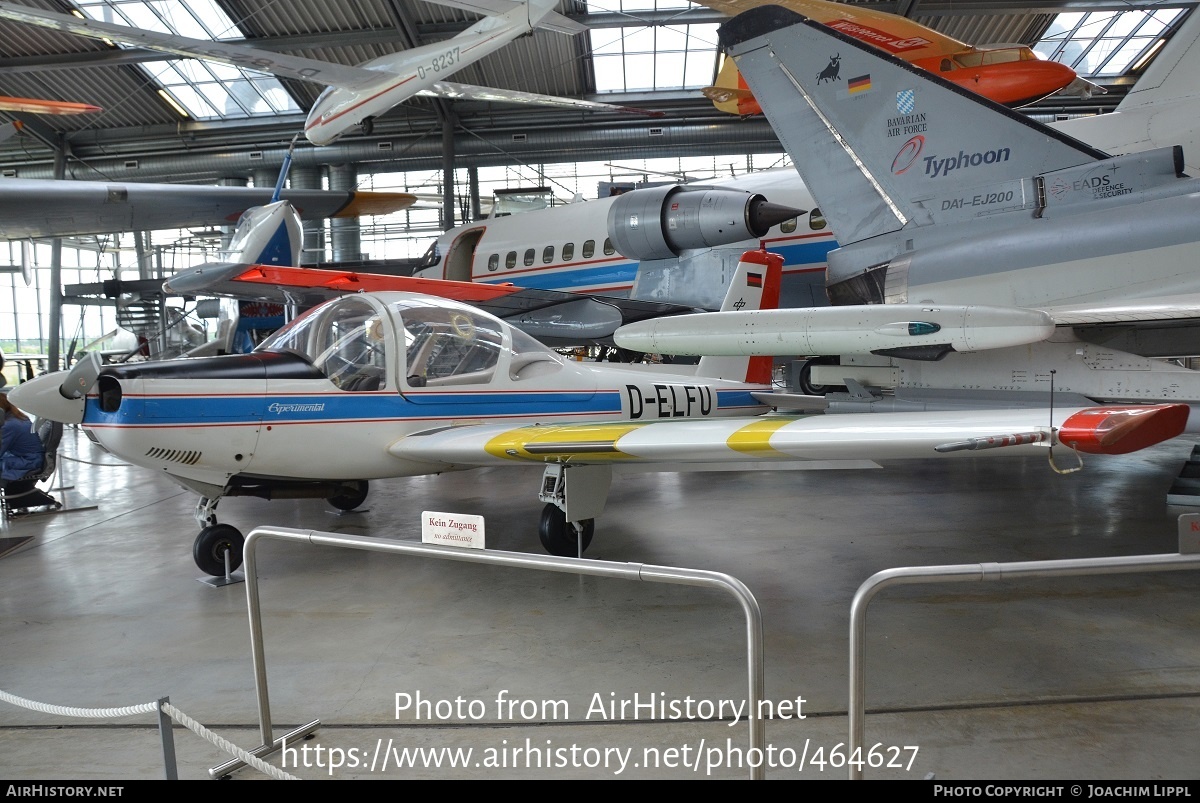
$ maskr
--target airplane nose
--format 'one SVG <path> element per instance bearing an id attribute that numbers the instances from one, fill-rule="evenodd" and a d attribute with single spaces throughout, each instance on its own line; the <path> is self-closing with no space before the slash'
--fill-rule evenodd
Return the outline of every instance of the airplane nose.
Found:
<path id="1" fill-rule="evenodd" d="M 86 396 L 72 399 L 64 396 L 60 390 L 70 372 L 60 371 L 34 378 L 19 385 L 9 392 L 8 397 L 11 402 L 20 409 L 37 417 L 65 423 L 79 424 L 83 421 Z"/>
<path id="2" fill-rule="evenodd" d="M 1014 94 L 1021 96 L 1009 105 L 1020 106 L 1028 104 L 1052 94 L 1072 84 L 1077 79 L 1077 73 L 1067 65 L 1058 62 L 1039 60 L 1019 62 L 1020 66 L 1019 74 L 1021 79 L 1020 85 L 1013 85 Z"/>

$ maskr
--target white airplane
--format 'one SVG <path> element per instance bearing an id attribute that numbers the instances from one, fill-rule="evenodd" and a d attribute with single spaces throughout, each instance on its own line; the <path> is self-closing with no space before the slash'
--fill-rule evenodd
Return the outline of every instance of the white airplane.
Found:
<path id="1" fill-rule="evenodd" d="M 846 408 L 903 409 L 906 389 L 920 389 L 921 404 L 989 404 L 986 394 L 1058 390 L 1095 398 L 1200 402 L 1200 373 L 1146 358 L 1196 353 L 1200 343 L 1200 275 L 1196 271 L 1200 179 L 1187 178 L 1179 146 L 1114 157 L 961 90 L 931 74 L 915 74 L 901 61 L 793 13 L 776 8 L 744 13 L 720 29 L 726 45 L 843 243 L 828 255 L 827 281 L 834 308 L 691 316 L 633 324 L 615 333 L 619 346 L 680 354 L 842 354 L 842 365 L 822 371 L 857 384 Z M 816 77 L 829 50 L 839 51 L 849 73 L 868 76 L 869 100 L 848 100 L 843 88 L 823 87 Z M 902 105 L 921 121 L 919 132 L 897 131 L 884 118 Z M 897 389 L 892 397 L 865 391 L 864 385 Z"/>
<path id="2" fill-rule="evenodd" d="M 808 308 L 828 304 L 825 285 L 828 252 L 838 247 L 836 232 L 794 169 L 786 168 L 705 183 L 634 191 L 625 195 L 475 221 L 445 232 L 430 248 L 414 276 L 419 279 L 473 282 L 499 289 L 511 285 L 536 291 L 625 296 L 641 301 L 712 310 L 719 307 L 742 252 L 764 247 L 785 257 L 781 308 Z M 1178 142 L 1194 142 L 1200 106 L 1193 73 L 1173 67 L 1200 61 L 1200 14 L 1192 14 L 1168 42 L 1135 89 L 1114 114 L 1053 124 L 1076 134 L 1096 148 L 1112 153 L 1134 152 L 1152 144 L 1170 144 L 1163 136 L 1179 134 Z M 254 294 L 272 286 L 284 293 L 288 281 L 303 281 L 296 275 L 279 273 L 277 282 L 233 265 L 221 272 L 208 265 L 202 270 L 186 271 L 170 281 L 185 293 Z M 368 284 L 374 289 L 410 289 L 402 282 L 378 283 L 360 274 L 345 283 L 347 289 Z M 1185 148 L 1189 169 L 1200 173 L 1200 146 Z M 1159 132 L 1163 120 L 1175 121 L 1166 135 Z M 460 289 L 451 297 L 476 301 Z M 758 206 L 766 199 L 775 205 L 765 210 Z M 247 277 L 241 289 L 236 286 L 242 273 Z M 428 284 L 417 291 L 436 293 Z M 1127 133 L 1130 126 L 1142 136 Z"/>
<path id="3" fill-rule="evenodd" d="M 828 252 L 838 247 L 837 238 L 819 204 L 792 168 L 710 182 L 721 189 L 762 195 L 776 204 L 809 210 L 807 217 L 773 223 L 765 233 L 750 233 L 744 228 L 708 225 L 706 244 L 674 240 L 669 213 L 678 196 L 700 198 L 704 188 L 685 184 L 667 198 L 657 195 L 640 204 L 642 189 L 622 196 L 467 223 L 442 235 L 431 248 L 417 277 L 500 284 L 510 282 L 526 287 L 612 295 L 628 293 L 634 298 L 716 309 L 739 255 L 748 248 L 764 247 L 785 256 L 782 307 L 811 307 L 826 304 L 824 281 Z M 1192 14 L 1166 44 L 1115 113 L 1054 123 L 1050 126 L 1109 154 L 1124 154 L 1182 143 L 1187 169 L 1200 176 L 1200 89 L 1195 76 L 1200 73 L 1200 14 Z M 904 116 L 893 105 L 890 114 L 881 104 L 881 114 L 894 120 Z M 796 153 L 797 159 L 811 151 L 811 146 Z"/>
<path id="4" fill-rule="evenodd" d="M 539 528 L 542 544 L 554 554 L 577 555 L 589 544 L 616 466 L 662 464 L 677 470 L 720 462 L 733 470 L 750 462 L 951 455 L 1002 446 L 1028 452 L 1058 444 L 1078 452 L 1120 454 L 1171 438 L 1181 431 L 1189 411 L 1181 405 L 1039 408 L 927 415 L 878 415 L 864 428 L 860 417 L 769 415 L 756 394 L 770 391 L 770 363 L 760 358 L 705 358 L 693 369 L 649 370 L 570 361 L 494 317 L 452 301 L 405 293 L 365 293 L 335 299 L 296 319 L 250 354 L 101 368 L 98 358 L 24 383 L 10 393 L 11 402 L 40 417 L 80 424 L 105 448 L 135 464 L 159 471 L 201 496 L 195 515 L 202 528 L 192 551 L 200 569 L 222 575 L 227 550 L 232 565 L 240 564 L 242 537 L 236 528 L 216 521 L 215 508 L 221 496 L 252 495 L 267 498 L 323 497 L 339 509 L 353 509 L 365 501 L 369 480 L 519 463 L 545 463 L 539 497 L 545 504 Z M 752 251 L 740 264 L 726 307 L 756 308 L 778 291 L 779 257 Z"/>
<path id="5" fill-rule="evenodd" d="M 447 77 L 540 27 L 574 35 L 588 29 L 553 10 L 560 0 L 428 0 L 436 3 L 483 14 L 484 18 L 451 39 L 376 58 L 355 67 L 257 49 L 243 44 L 195 39 L 85 19 L 0 1 L 0 18 L 60 30 L 82 36 L 139 46 L 183 57 L 203 59 L 328 86 L 311 108 L 304 128 L 306 139 L 317 145 L 328 145 L 356 126 L 363 125 L 369 130 L 374 117 L 419 94 L 449 98 L 543 105 L 594 111 L 618 111 L 654 115 L 658 113 L 588 101 L 446 82 Z"/>

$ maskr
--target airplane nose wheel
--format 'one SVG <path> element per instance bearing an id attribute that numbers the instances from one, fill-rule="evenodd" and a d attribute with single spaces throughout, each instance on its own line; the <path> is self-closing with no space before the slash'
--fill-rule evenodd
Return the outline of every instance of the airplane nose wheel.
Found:
<path id="1" fill-rule="evenodd" d="M 333 507 L 343 511 L 351 511 L 362 505 L 369 493 L 369 486 L 367 481 L 357 481 L 352 489 L 348 488 L 333 496 L 326 498 Z"/>
<path id="2" fill-rule="evenodd" d="M 552 555 L 567 557 L 577 557 L 580 552 L 576 529 L 571 523 L 566 521 L 565 514 L 556 504 L 547 504 L 542 511 L 539 527 L 539 537 L 544 548 Z M 578 523 L 582 528 L 582 551 L 586 551 L 594 535 L 594 519 L 587 519 Z"/>
<path id="3" fill-rule="evenodd" d="M 204 572 L 212 576 L 221 577 L 225 576 L 225 551 L 229 550 L 230 570 L 237 569 L 242 564 L 244 539 L 240 531 L 228 524 L 213 524 L 202 529 L 195 540 L 193 554 L 197 566 Z"/>

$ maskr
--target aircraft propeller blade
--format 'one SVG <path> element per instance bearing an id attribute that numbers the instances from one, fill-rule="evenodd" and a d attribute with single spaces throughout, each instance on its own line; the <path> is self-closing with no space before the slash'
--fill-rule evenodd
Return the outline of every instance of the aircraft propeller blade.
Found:
<path id="1" fill-rule="evenodd" d="M 59 392 L 65 399 L 77 400 L 85 397 L 88 392 L 95 383 L 103 366 L 99 353 L 92 352 L 85 355 L 69 372 L 60 385 Z"/>

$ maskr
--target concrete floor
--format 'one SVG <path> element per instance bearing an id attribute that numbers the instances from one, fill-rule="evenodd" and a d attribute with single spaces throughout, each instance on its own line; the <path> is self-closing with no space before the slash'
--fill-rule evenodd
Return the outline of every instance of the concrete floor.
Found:
<path id="1" fill-rule="evenodd" d="M 324 725 L 308 745 L 310 766 L 288 769 L 303 778 L 747 777 L 727 756 L 748 744 L 745 723 L 602 719 L 595 700 L 745 700 L 744 620 L 727 596 L 706 590 L 410 559 L 271 541 L 260 548 L 260 572 L 272 708 L 277 731 L 318 718 Z M 1084 472 L 1059 477 L 1040 459 L 997 457 L 892 462 L 876 470 L 641 475 L 618 478 L 588 557 L 727 572 L 747 583 L 765 614 L 766 698 L 778 702 L 802 697 L 804 718 L 769 721 L 765 737 L 785 766 L 769 769 L 769 778 L 845 778 L 847 770 L 818 764 L 847 739 L 847 637 L 850 601 L 859 585 L 876 571 L 896 566 L 1176 552 L 1176 509 L 1164 497 L 1196 439 L 1186 439 L 1122 458 L 1088 458 Z M 1200 776 L 1200 638 L 1194 574 L 1177 574 L 889 589 L 873 603 L 869 623 L 867 744 L 881 744 L 906 767 L 867 769 L 867 778 L 1012 779 L 1190 779 Z M 66 707 L 110 707 L 146 703 L 166 695 L 187 714 L 244 748 L 259 744 L 244 585 L 210 589 L 191 560 L 194 497 L 153 473 L 122 466 L 70 431 L 63 451 L 102 465 L 65 462 L 66 478 L 100 508 L 15 520 L 0 536 L 34 536 L 28 545 L 0 560 L 0 690 Z M 492 549 L 542 553 L 536 537 L 538 469 L 515 468 L 374 483 L 365 511 L 336 515 L 323 502 L 226 499 L 217 514 L 245 531 L 266 524 L 417 541 L 422 509 L 483 514 Z M 112 780 L 162 777 L 162 762 L 152 715 L 101 721 L 53 716 L 0 703 L 0 778 Z M 377 749 L 472 748 L 468 767 L 370 768 Z M 194 734 L 175 728 L 181 778 L 202 778 L 226 756 Z M 395 714 L 397 693 L 483 708 L 483 719 Z M 495 701 L 500 694 L 528 704 L 561 701 L 557 719 L 497 721 Z M 646 750 L 666 761 L 700 765 L 645 767 Z M 363 765 L 327 767 L 336 752 Z M 262 779 L 256 770 L 240 770 L 234 779 Z M 524 750 L 540 748 L 541 768 Z"/>

